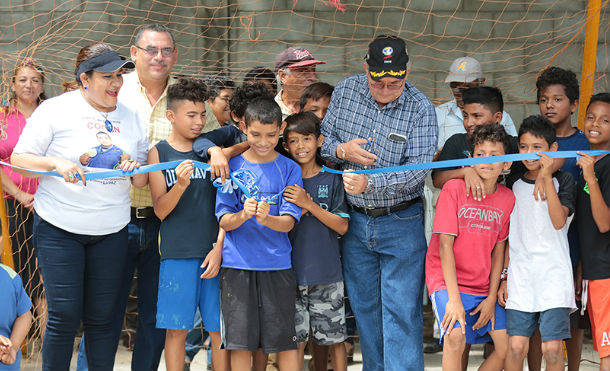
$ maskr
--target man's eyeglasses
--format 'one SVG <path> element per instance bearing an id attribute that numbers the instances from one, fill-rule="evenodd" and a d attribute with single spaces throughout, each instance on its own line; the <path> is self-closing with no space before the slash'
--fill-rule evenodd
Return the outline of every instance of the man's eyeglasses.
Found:
<path id="1" fill-rule="evenodd" d="M 296 67 L 290 68 L 286 68 L 283 70 L 289 74 L 304 75 L 305 75 L 313 73 L 315 74 L 316 73 L 316 69 L 315 65 L 311 65 L 313 66 Z"/>
<path id="2" fill-rule="evenodd" d="M 405 80 L 400 80 L 392 82 L 388 83 L 378 82 L 373 82 L 369 81 L 369 86 L 375 89 L 383 90 L 381 89 L 386 88 L 389 90 L 396 90 L 402 88 Z"/>
<path id="3" fill-rule="evenodd" d="M 137 48 L 144 51 L 147 55 L 153 57 L 159 54 L 159 50 L 160 51 L 162 56 L 164 57 L 168 57 L 172 55 L 173 54 L 175 49 L 172 47 L 158 48 L 150 46 L 145 48 L 140 47 L 136 45 L 133 45 Z"/>

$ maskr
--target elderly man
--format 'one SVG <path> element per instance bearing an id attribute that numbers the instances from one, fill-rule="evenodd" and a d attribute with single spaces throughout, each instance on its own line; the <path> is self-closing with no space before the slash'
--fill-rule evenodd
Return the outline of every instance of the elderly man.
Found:
<path id="1" fill-rule="evenodd" d="M 345 280 L 361 338 L 364 370 L 423 370 L 422 333 L 422 298 L 426 244 L 423 225 L 423 210 L 421 198 L 426 170 L 417 170 L 369 174 L 344 173 L 343 179 L 348 201 L 351 207 L 349 232 L 343 237 L 343 257 Z M 404 40 L 393 36 L 380 36 L 370 44 L 364 65 L 365 73 L 345 78 L 335 88 L 326 116 L 322 123 L 322 132 L 326 139 L 322 147 L 322 155 L 336 162 L 344 169 L 363 169 L 394 166 L 431 161 L 436 148 L 438 127 L 434 107 L 426 96 L 406 81 L 408 57 Z"/>
<path id="2" fill-rule="evenodd" d="M 438 147 L 439 151 L 443 146 L 446 140 L 456 133 L 466 133 L 463 124 L 463 117 L 462 113 L 463 103 L 461 99 L 461 91 L 468 88 L 482 86 L 485 82 L 480 63 L 475 59 L 471 57 L 462 57 L 454 60 L 450 67 L 449 73 L 445 79 L 445 83 L 449 83 L 454 99 L 439 105 L 436 109 L 439 130 Z M 500 123 L 505 129 L 508 134 L 512 136 L 518 136 L 512 119 L 508 113 L 504 112 Z"/>
<path id="3" fill-rule="evenodd" d="M 275 69 L 282 88 L 275 97 L 275 101 L 280 105 L 282 111 L 283 119 L 292 114 L 300 112 L 300 98 L 303 91 L 306 87 L 319 80 L 316 74 L 316 64 L 324 64 L 327 62 L 316 60 L 313 56 L 307 49 L 300 47 L 289 47 L 277 55 L 275 61 Z"/>

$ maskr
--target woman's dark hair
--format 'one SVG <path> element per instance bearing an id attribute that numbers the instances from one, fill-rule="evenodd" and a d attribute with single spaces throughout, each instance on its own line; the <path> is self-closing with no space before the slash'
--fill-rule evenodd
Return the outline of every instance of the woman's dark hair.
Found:
<path id="1" fill-rule="evenodd" d="M 213 100 L 220 94 L 221 90 L 226 89 L 234 89 L 235 87 L 234 81 L 225 76 L 220 75 L 220 76 L 209 77 L 204 80 L 208 88 L 209 94 L 209 98 L 207 99 Z"/>
<path id="2" fill-rule="evenodd" d="M 243 81 L 243 85 L 254 83 L 258 81 L 265 80 L 269 81 L 272 87 L 272 93 L 273 95 L 277 94 L 277 83 L 276 76 L 272 70 L 261 66 L 257 66 L 248 71 L 245 76 Z"/>
<path id="3" fill-rule="evenodd" d="M 284 121 L 287 123 L 283 133 L 284 142 L 287 143 L 289 132 L 295 132 L 304 136 L 313 135 L 317 140 L 321 135 L 321 120 L 312 112 L 308 111 L 306 112 L 302 112 L 288 116 Z M 318 148 L 316 155 L 316 163 L 321 166 L 325 163 L 320 154 L 320 149 Z"/>
<path id="4" fill-rule="evenodd" d="M 82 86 L 82 82 L 78 76 L 76 76 L 79 67 L 84 61 L 108 51 L 113 51 L 112 47 L 104 43 L 98 42 L 86 46 L 81 49 L 78 54 L 76 58 L 76 63 L 74 72 L 78 86 Z M 93 71 L 89 71 L 85 74 L 90 77 L 93 73 Z"/>
<path id="5" fill-rule="evenodd" d="M 537 96 L 537 102 L 540 102 L 540 93 L 550 85 L 561 85 L 564 87 L 565 93 L 571 103 L 573 103 L 579 99 L 579 84 L 575 73 L 570 70 L 566 70 L 555 66 L 551 66 L 543 71 L 536 80 Z"/>
<path id="6" fill-rule="evenodd" d="M 17 74 L 24 68 L 30 68 L 34 70 L 40 74 L 43 85 L 45 81 L 45 76 L 44 71 L 41 65 L 35 62 L 35 60 L 31 58 L 27 58 L 21 62 L 14 68 L 12 76 L 12 82 L 15 83 Z M 16 92 L 12 91 L 9 101 L 10 101 L 10 106 L 15 106 L 17 102 Z M 44 84 L 43 86 L 43 90 L 37 99 L 38 106 L 42 101 L 47 99 L 46 95 L 44 91 Z"/>

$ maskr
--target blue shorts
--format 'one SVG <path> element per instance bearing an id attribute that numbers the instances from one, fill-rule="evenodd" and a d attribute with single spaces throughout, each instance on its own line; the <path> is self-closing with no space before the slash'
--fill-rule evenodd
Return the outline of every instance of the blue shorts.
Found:
<path id="1" fill-rule="evenodd" d="M 158 299 L 156 321 L 156 328 L 184 330 L 191 330 L 194 326 L 194 318 L 198 305 L 206 331 L 220 331 L 220 300 L 219 275 L 210 279 L 201 279 L 200 277 L 204 270 L 200 267 L 204 259 L 167 259 L 161 261 L 159 277 Z"/>
<path id="2" fill-rule="evenodd" d="M 540 312 L 525 312 L 511 309 L 507 309 L 507 334 L 516 336 L 532 337 L 536 328 L 539 328 L 541 336 L 543 342 L 557 340 L 571 339 L 570 322 L 570 308 L 553 308 Z"/>
<path id="3" fill-rule="evenodd" d="M 479 318 L 480 312 L 473 316 L 469 314 L 488 296 L 460 293 L 461 300 L 465 310 L 466 327 L 465 332 L 467 344 L 480 344 L 492 341 L 491 336 L 487 333 L 492 330 L 492 324 L 490 320 L 487 325 L 477 330 L 473 330 L 472 327 Z M 444 334 L 441 325 L 445 313 L 445 309 L 449 299 L 447 289 L 434 292 L 431 296 L 431 300 L 434 312 L 440 332 L 440 342 L 442 345 Z M 495 321 L 494 330 L 501 330 L 506 329 L 506 314 L 505 309 L 495 302 Z M 453 328 L 460 327 L 460 323 L 456 321 Z"/>

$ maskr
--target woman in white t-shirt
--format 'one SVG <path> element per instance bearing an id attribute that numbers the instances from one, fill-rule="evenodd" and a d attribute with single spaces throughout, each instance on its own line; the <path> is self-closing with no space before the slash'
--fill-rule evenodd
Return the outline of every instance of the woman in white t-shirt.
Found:
<path id="1" fill-rule="evenodd" d="M 90 369 L 112 370 L 119 336 L 112 330 L 117 320 L 116 314 L 127 251 L 127 225 L 130 219 L 129 186 L 144 186 L 148 180 L 146 174 L 86 181 L 86 174 L 96 168 L 132 170 L 144 162 L 147 156 L 148 143 L 145 126 L 140 121 L 136 112 L 117 102 L 117 95 L 123 82 L 121 74 L 125 68 L 135 68 L 133 62 L 124 60 L 108 44 L 96 43 L 82 49 L 77 56 L 75 74 L 79 88 L 43 102 L 29 119 L 12 155 L 12 163 L 28 169 L 58 172 L 63 177 L 41 176 L 34 200 L 34 242 L 47 296 L 49 317 L 42 350 L 43 370 L 69 370 L 75 334 L 82 319 L 87 335 L 85 342 Z"/>

